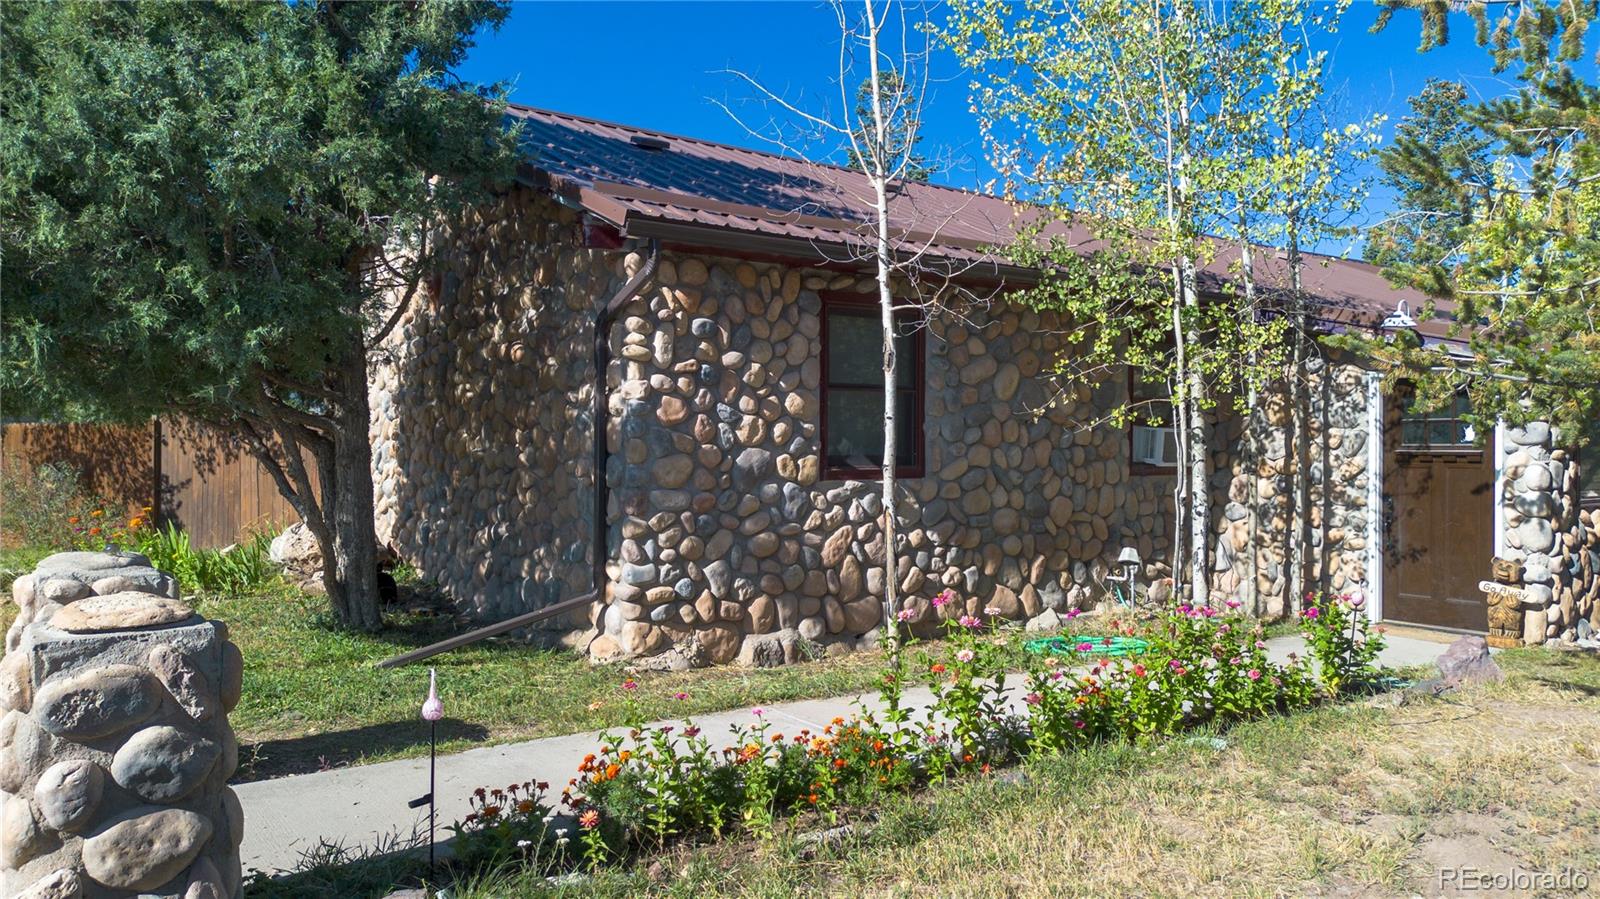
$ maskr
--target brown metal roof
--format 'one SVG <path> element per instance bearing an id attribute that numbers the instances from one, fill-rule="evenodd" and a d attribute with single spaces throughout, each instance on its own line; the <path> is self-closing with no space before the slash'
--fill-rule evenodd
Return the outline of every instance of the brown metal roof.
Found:
<path id="1" fill-rule="evenodd" d="M 863 258 L 873 206 L 873 191 L 860 171 L 801 159 L 512 104 L 506 112 L 522 125 L 528 165 L 549 180 L 551 188 L 629 236 L 662 238 L 709 248 L 848 261 Z M 1019 206 L 998 197 L 926 183 L 905 183 L 890 202 L 890 223 L 900 235 L 949 267 L 1000 278 L 1026 275 L 985 250 L 1008 243 L 1025 217 L 1038 214 L 1038 207 Z M 1318 300 L 1318 317 L 1327 330 L 1373 326 L 1404 300 L 1415 314 L 1427 299 L 1419 291 L 1391 286 L 1375 265 L 1311 253 L 1302 276 L 1306 287 Z M 1265 283 L 1283 282 L 1287 266 L 1275 250 L 1263 249 L 1256 260 L 1257 276 Z M 1213 278 L 1227 278 L 1239 254 L 1229 247 L 1205 270 Z M 1097 246 L 1084 231 L 1052 228 L 1088 251 Z M 1420 328 L 1427 337 L 1442 338 L 1445 324 L 1431 320 Z"/>

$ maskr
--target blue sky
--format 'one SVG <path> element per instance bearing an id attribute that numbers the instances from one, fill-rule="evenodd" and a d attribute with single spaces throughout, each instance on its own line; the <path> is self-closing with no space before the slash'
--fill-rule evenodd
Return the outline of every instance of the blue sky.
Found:
<path id="1" fill-rule="evenodd" d="M 482 36 L 461 72 L 472 81 L 508 83 L 515 102 L 717 141 L 768 149 L 713 101 L 721 101 L 764 122 L 753 91 L 726 72 L 747 71 L 783 95 L 817 104 L 836 98 L 838 31 L 831 7 L 811 0 L 746 2 L 517 2 L 508 21 L 498 32 Z M 1330 54 L 1330 88 L 1339 95 L 1344 117 L 1353 121 L 1375 112 L 1389 115 L 1386 131 L 1406 112 L 1406 99 L 1419 91 L 1429 76 L 1460 80 L 1485 96 L 1505 92 L 1509 82 L 1491 73 L 1487 53 L 1473 44 L 1471 21 L 1460 15 L 1453 24 L 1451 44 L 1419 55 L 1417 14 L 1399 12 L 1384 33 L 1367 33 L 1377 8 L 1366 0 L 1356 0 L 1327 49 Z M 926 112 L 923 146 L 953 163 L 934 180 L 966 187 L 979 185 L 993 174 L 984 160 L 975 124 L 967 109 L 966 79 L 949 55 L 941 55 L 929 66 L 935 82 Z M 1379 192 L 1369 205 L 1372 215 L 1380 215 L 1393 203 Z M 1328 245 L 1319 249 L 1337 253 L 1347 248 Z"/>

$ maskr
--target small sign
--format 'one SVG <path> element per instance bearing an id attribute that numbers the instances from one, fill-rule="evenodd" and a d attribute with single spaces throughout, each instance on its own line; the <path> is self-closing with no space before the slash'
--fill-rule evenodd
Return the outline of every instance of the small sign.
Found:
<path id="1" fill-rule="evenodd" d="M 1490 580 L 1481 580 L 1477 587 L 1484 592 L 1504 596 L 1511 596 L 1521 601 L 1526 595 L 1526 591 L 1522 588 L 1505 584 Z"/>

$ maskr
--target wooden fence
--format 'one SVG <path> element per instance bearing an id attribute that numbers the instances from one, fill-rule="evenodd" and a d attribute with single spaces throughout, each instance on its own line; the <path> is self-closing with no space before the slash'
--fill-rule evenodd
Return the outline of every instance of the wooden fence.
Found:
<path id="1" fill-rule="evenodd" d="M 105 500 L 134 509 L 149 506 L 156 510 L 157 520 L 184 528 L 196 546 L 221 547 L 257 531 L 276 530 L 299 519 L 269 475 L 236 439 L 184 419 L 162 419 L 141 427 L 34 423 L 6 424 L 0 436 L 1 478 L 29 478 L 37 465 L 54 462 L 74 467 L 86 488 Z"/>

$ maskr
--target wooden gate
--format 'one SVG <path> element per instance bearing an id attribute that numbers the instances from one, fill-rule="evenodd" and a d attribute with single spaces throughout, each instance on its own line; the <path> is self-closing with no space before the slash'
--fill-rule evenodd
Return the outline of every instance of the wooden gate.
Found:
<path id="1" fill-rule="evenodd" d="M 1391 620 L 1476 632 L 1487 629 L 1487 605 L 1477 582 L 1489 576 L 1494 547 L 1493 449 L 1475 446 L 1472 433 L 1459 417 L 1465 407 L 1460 400 L 1453 407 L 1431 415 L 1412 414 L 1402 409 L 1391 418 L 1383 487 L 1384 517 L 1384 617 Z"/>

